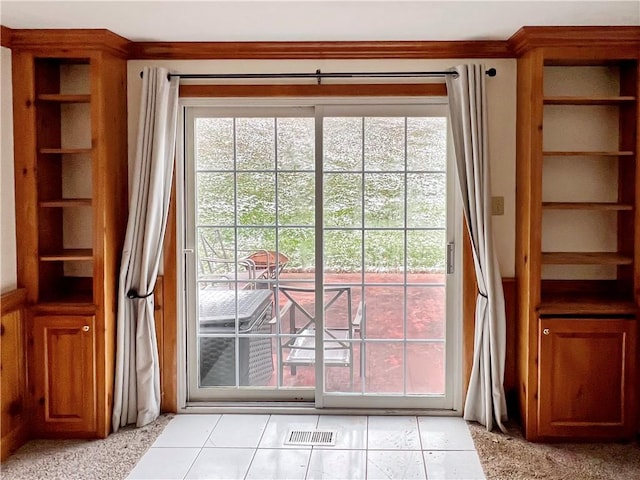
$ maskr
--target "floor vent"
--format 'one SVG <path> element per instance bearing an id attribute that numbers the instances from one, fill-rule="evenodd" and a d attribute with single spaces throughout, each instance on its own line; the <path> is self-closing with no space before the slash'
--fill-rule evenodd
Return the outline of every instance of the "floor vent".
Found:
<path id="1" fill-rule="evenodd" d="M 334 446 L 335 442 L 336 432 L 328 430 L 292 430 L 289 431 L 284 443 L 286 445 L 300 445 L 323 446 Z"/>

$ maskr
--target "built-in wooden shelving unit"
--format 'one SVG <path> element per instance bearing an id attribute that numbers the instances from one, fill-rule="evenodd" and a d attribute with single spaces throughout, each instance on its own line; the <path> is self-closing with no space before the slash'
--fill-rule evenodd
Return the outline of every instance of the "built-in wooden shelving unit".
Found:
<path id="1" fill-rule="evenodd" d="M 520 414 L 528 440 L 632 438 L 636 425 L 636 341 L 640 296 L 640 169 L 639 162 L 640 30 L 611 27 L 580 29 L 525 27 L 512 39 L 518 53 L 518 101 L 516 273 L 519 292 L 518 359 Z M 606 382 L 593 381 L 606 375 Z"/>

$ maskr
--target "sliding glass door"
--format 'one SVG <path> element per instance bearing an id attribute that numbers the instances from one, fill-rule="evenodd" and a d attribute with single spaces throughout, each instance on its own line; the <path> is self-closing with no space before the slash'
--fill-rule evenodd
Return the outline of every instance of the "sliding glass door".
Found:
<path id="1" fill-rule="evenodd" d="M 445 105 L 412 103 L 343 105 L 298 100 L 286 105 L 255 101 L 252 105 L 184 102 L 184 168 L 179 171 L 181 214 L 180 256 L 182 261 L 186 388 L 186 402 L 247 401 L 314 401 L 316 406 L 403 408 L 453 408 L 458 367 L 455 333 L 453 282 L 447 267 L 452 265 L 453 223 Z"/>
<path id="2" fill-rule="evenodd" d="M 326 406 L 417 407 L 451 408 L 453 377 L 451 370 L 455 349 L 447 347 L 447 248 L 454 240 L 448 220 L 448 202 L 447 122 L 445 106 L 376 106 L 327 107 L 323 108 L 322 201 L 322 250 L 323 282 L 326 289 L 341 287 L 348 288 L 352 298 L 351 316 L 356 320 L 356 332 L 352 339 L 357 374 L 353 383 L 336 369 L 325 369 L 322 404 Z M 328 329 L 335 321 L 332 311 L 326 310 L 324 318 Z M 334 340 L 325 334 L 325 350 Z"/>

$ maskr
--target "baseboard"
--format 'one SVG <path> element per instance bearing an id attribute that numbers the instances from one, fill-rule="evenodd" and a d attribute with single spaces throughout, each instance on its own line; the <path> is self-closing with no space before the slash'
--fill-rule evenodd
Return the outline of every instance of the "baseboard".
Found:
<path id="1" fill-rule="evenodd" d="M 22 425 L 5 434 L 0 440 L 0 461 L 3 461 L 27 441 L 28 435 L 28 431 L 25 425 Z"/>

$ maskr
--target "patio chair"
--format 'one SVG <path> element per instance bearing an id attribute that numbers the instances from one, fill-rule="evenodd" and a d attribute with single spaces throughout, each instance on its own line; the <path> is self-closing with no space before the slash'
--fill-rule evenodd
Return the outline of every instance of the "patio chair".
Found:
<path id="1" fill-rule="evenodd" d="M 276 289 L 286 300 L 274 322 L 280 320 L 280 335 L 293 335 L 280 342 L 280 374 L 282 379 L 284 367 L 289 365 L 292 375 L 296 374 L 297 367 L 315 366 L 315 313 L 305 301 L 315 292 L 314 288 L 291 286 L 280 286 Z M 353 386 L 353 360 L 354 340 L 364 327 L 366 307 L 363 301 L 359 303 L 353 315 L 351 287 L 329 286 L 324 288 L 325 327 L 324 332 L 324 362 L 326 366 L 342 366 L 350 368 L 350 381 Z M 362 349 L 359 374 L 363 374 Z"/>
<path id="2" fill-rule="evenodd" d="M 215 230 L 213 234 L 213 242 L 203 234 L 200 237 L 201 245 L 203 254 L 200 258 L 201 285 L 217 288 L 221 286 L 226 287 L 236 279 L 243 283 L 243 288 L 255 289 L 258 285 L 258 280 L 263 279 L 276 278 L 289 261 L 286 255 L 262 249 L 248 250 L 238 250 L 237 254 L 245 254 L 245 256 L 235 259 L 232 249 L 226 246 L 219 231 Z"/>
<path id="3" fill-rule="evenodd" d="M 247 288 L 254 288 L 255 284 L 250 281 L 256 278 L 255 265 L 252 261 L 241 258 L 236 261 L 233 257 L 232 252 L 225 248 L 220 233 L 216 230 L 214 233 L 214 242 L 212 242 L 204 235 L 200 235 L 201 249 L 202 254 L 199 259 L 200 279 L 201 286 L 205 287 L 216 288 L 220 287 L 224 288 L 237 278 L 239 280 L 247 280 Z"/>

